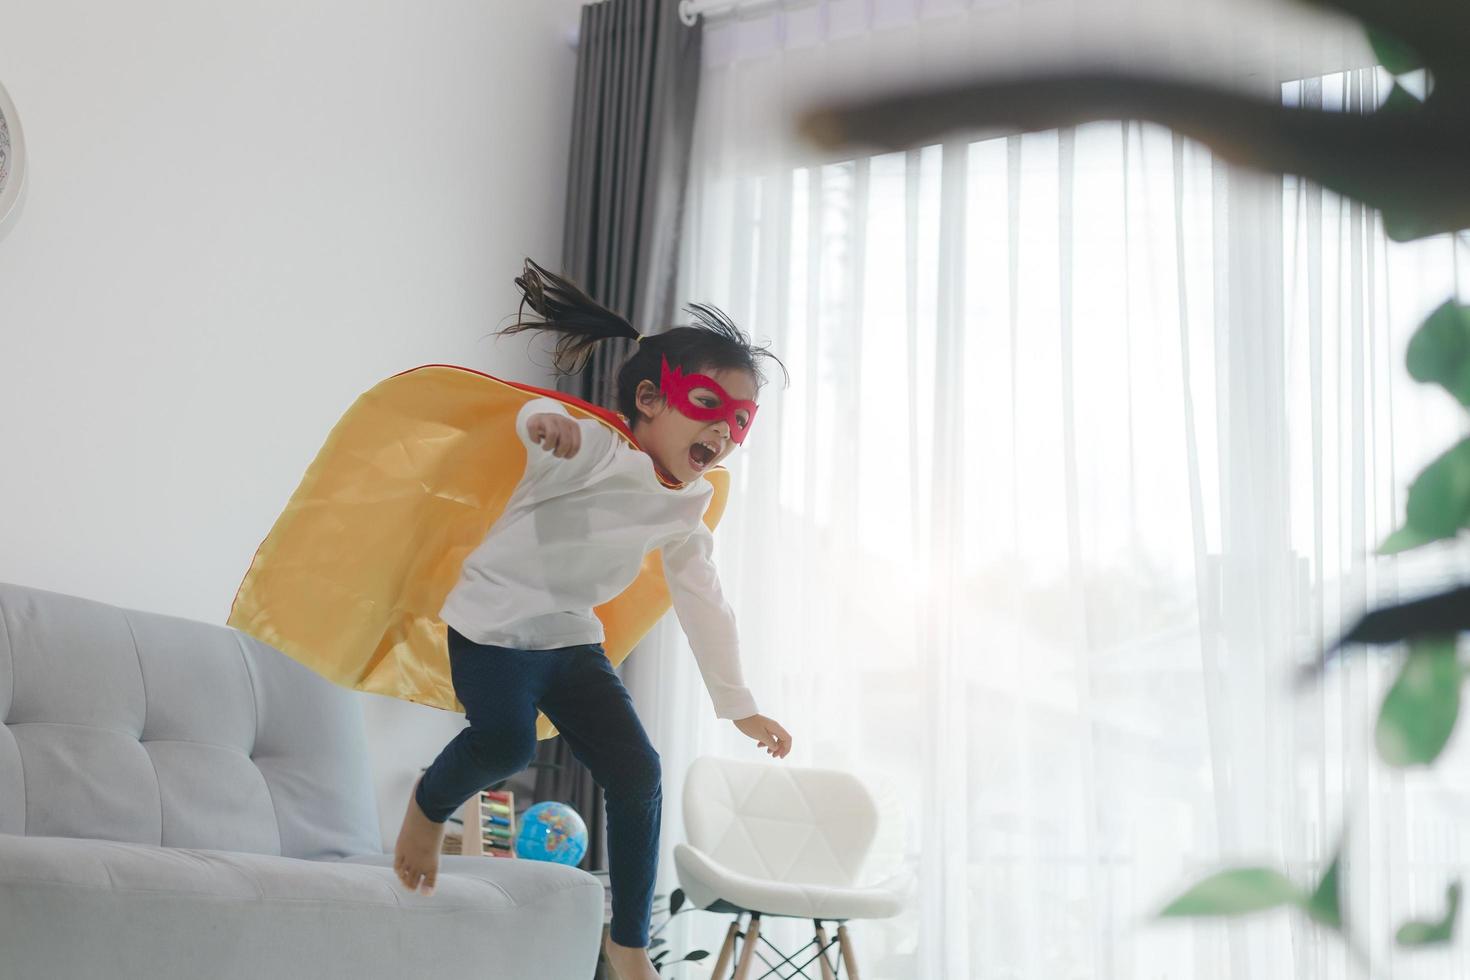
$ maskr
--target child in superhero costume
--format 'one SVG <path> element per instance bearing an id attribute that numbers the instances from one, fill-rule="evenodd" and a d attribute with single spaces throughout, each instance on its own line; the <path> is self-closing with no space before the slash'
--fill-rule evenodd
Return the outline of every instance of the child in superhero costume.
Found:
<path id="1" fill-rule="evenodd" d="M 657 858 L 662 803 L 659 760 L 602 645 L 605 627 L 593 610 L 621 595 L 638 577 L 650 552 L 661 554 L 664 580 L 717 712 L 777 759 L 790 753 L 791 737 L 779 723 L 761 714 L 742 679 L 734 614 L 722 596 L 705 519 L 715 487 L 703 477 L 744 441 L 754 419 L 764 350 L 753 347 L 739 329 L 712 307 L 693 307 L 698 323 L 646 337 L 566 281 L 529 262 L 517 283 L 538 319 L 522 319 L 504 332 L 532 329 L 556 332 L 558 367 L 570 370 L 602 340 L 622 336 L 640 341 L 617 375 L 618 426 L 596 418 L 575 418 L 560 399 L 528 399 L 517 411 L 514 430 L 527 451 L 524 470 L 501 514 L 464 562 L 442 608 L 452 682 L 469 724 L 445 747 L 414 788 L 395 850 L 395 870 L 407 888 L 429 894 L 434 887 L 445 821 L 470 795 L 525 768 L 534 752 L 538 708 L 554 725 L 605 792 L 613 915 L 606 952 L 624 980 L 657 978 L 646 951 Z"/>

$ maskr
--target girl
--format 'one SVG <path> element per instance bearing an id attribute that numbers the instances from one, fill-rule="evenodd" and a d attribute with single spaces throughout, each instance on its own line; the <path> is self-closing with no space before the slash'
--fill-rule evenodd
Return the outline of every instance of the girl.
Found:
<path id="1" fill-rule="evenodd" d="M 643 338 L 622 318 L 594 302 L 574 285 L 529 261 L 516 283 L 539 320 L 520 319 L 502 333 L 533 329 L 557 332 L 557 368 L 573 374 L 600 340 L 623 336 L 640 342 L 617 376 L 617 411 L 630 427 L 631 444 L 598 420 L 574 420 L 555 399 L 537 398 L 520 409 L 515 426 L 529 453 L 526 469 L 502 515 L 468 558 L 443 607 L 454 691 L 465 708 L 468 726 L 448 744 L 414 787 L 395 850 L 395 871 L 409 891 L 434 889 L 445 820 L 472 794 L 523 769 L 534 755 L 536 711 L 546 715 L 605 792 L 613 913 L 606 953 L 623 980 L 657 980 L 646 950 L 657 859 L 662 800 L 660 765 L 627 693 L 602 650 L 603 628 L 592 609 L 619 594 L 636 577 L 646 552 L 660 548 L 670 595 L 719 718 L 725 718 L 777 759 L 789 754 L 792 738 L 778 722 L 760 714 L 742 679 L 735 623 L 711 560 L 713 539 L 702 518 L 714 489 L 699 476 L 728 456 L 750 431 L 763 378 L 757 360 L 770 356 L 713 307 L 691 307 L 699 323 Z"/>

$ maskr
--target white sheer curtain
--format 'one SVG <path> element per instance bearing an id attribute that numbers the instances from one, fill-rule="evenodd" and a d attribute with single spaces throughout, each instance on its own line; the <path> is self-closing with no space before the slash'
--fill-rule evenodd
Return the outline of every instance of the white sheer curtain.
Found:
<path id="1" fill-rule="evenodd" d="M 1355 32 L 1303 28 L 1272 10 L 1253 33 L 1207 7 L 1176 13 L 1173 35 L 1138 3 L 1004 7 L 832 2 L 710 24 L 682 295 L 717 303 L 773 346 L 793 375 L 766 387 L 760 424 L 735 460 L 732 505 L 717 536 L 717 562 L 741 623 L 747 676 L 762 707 L 794 732 L 793 764 L 848 768 L 879 790 L 888 816 L 871 875 L 910 861 L 920 882 L 909 914 L 853 927 L 867 978 L 1243 978 L 1359 975 L 1338 940 L 1285 913 L 1234 923 L 1156 924 L 1153 913 L 1194 878 L 1223 864 L 1266 863 L 1314 880 L 1347 824 L 1352 924 L 1384 976 L 1447 976 L 1470 968 L 1465 952 L 1396 954 L 1393 928 L 1407 916 L 1437 914 L 1446 882 L 1463 871 L 1462 738 L 1432 774 L 1394 775 L 1371 757 L 1371 724 L 1388 665 L 1361 659 L 1304 693 L 1291 690 L 1292 668 L 1363 608 L 1464 574 L 1467 552 L 1450 546 L 1391 560 L 1370 554 L 1400 519 L 1407 482 L 1461 433 L 1463 416 L 1443 393 L 1413 384 L 1402 367 L 1405 342 L 1422 316 L 1456 290 L 1469 249 L 1448 239 L 1392 246 L 1372 213 L 1295 181 L 1237 172 L 1162 129 L 1132 124 L 973 140 L 855 159 L 814 159 L 780 124 L 819 87 L 897 80 L 964 55 L 1009 58 L 1052 37 L 1049 52 L 1130 61 L 1129 23 L 1169 38 L 1175 64 L 1271 95 L 1353 110 L 1385 93 L 1365 61 Z M 626 678 L 665 762 L 665 891 L 672 886 L 684 767 L 701 752 L 764 759 L 712 711 L 672 618 L 626 667 Z M 723 932 L 714 916 L 682 916 L 672 946 L 714 948 Z M 810 925 L 766 924 L 798 946 Z"/>

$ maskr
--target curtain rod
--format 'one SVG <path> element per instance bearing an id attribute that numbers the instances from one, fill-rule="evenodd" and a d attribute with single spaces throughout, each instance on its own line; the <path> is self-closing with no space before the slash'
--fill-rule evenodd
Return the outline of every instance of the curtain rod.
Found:
<path id="1" fill-rule="evenodd" d="M 747 9 L 773 5 L 781 0 L 680 0 L 678 9 L 681 20 L 688 26 L 692 26 L 700 15 L 709 16 L 730 13 L 738 9 Z"/>
<path id="2" fill-rule="evenodd" d="M 785 0 L 679 0 L 678 13 L 682 23 L 692 27 L 700 16 L 710 17 L 727 15 L 740 10 L 756 9 L 781 4 Z M 567 32 L 567 43 L 575 50 L 579 44 L 579 25 L 575 25 Z M 588 0 L 589 5 L 601 0 Z"/>

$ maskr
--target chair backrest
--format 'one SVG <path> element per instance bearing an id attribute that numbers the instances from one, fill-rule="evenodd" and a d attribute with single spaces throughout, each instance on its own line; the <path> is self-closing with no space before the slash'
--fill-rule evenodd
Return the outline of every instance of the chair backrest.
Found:
<path id="1" fill-rule="evenodd" d="M 856 885 L 878 826 L 878 811 L 872 795 L 853 775 L 842 771 L 738 761 L 706 756 L 694 760 L 686 777 L 683 797 L 685 829 L 689 844 L 732 870 L 768 880 L 815 885 L 849 886 Z"/>
<path id="2" fill-rule="evenodd" d="M 381 840 L 359 699 L 273 649 L 230 628 L 119 608 L 71 596 L 0 583 L 0 833 L 70 837 L 317 858 L 381 852 Z"/>

